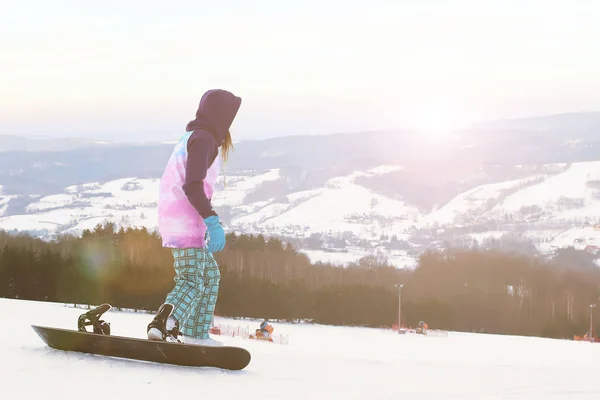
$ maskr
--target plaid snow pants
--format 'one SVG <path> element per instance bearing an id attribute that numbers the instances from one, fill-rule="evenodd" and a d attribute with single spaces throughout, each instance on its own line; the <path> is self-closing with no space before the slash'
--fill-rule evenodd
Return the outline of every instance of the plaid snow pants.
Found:
<path id="1" fill-rule="evenodd" d="M 211 327 L 218 295 L 220 279 L 220 272 L 217 263 L 212 254 L 205 248 L 185 248 L 181 249 L 173 249 L 175 276 L 175 288 L 167 295 L 166 302 L 173 304 L 174 308 L 172 315 L 179 321 L 179 328 L 183 335 L 201 339 L 209 338 L 208 332 Z"/>

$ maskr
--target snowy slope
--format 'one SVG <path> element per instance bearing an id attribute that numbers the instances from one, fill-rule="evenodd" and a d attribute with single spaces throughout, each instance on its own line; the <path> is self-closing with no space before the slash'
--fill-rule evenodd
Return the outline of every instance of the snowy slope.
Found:
<path id="1" fill-rule="evenodd" d="M 540 214 L 538 220 L 551 221 L 558 221 L 577 220 L 577 222 L 583 222 L 593 219 L 600 220 L 600 162 L 583 162 L 572 164 L 567 170 L 557 175 L 548 178 L 541 182 L 509 195 L 494 211 L 497 215 L 502 214 L 524 214 L 523 209 L 538 207 Z"/>
<path id="2" fill-rule="evenodd" d="M 558 164 L 546 167 L 560 169 L 558 173 L 533 175 L 522 179 L 480 186 L 457 196 L 446 205 L 424 217 L 420 228 L 468 226 L 486 222 L 495 224 L 495 229 L 466 235 L 480 242 L 491 237 L 499 237 L 517 232 L 523 237 L 533 240 L 541 252 L 550 252 L 554 249 L 572 246 L 583 251 L 589 245 L 600 247 L 600 230 L 593 227 L 600 223 L 600 162 L 583 162 L 570 165 Z"/>
<path id="3" fill-rule="evenodd" d="M 5 214 L 8 207 L 8 205 L 9 201 L 18 196 L 14 196 L 3 194 L 3 188 L 1 184 L 0 186 L 0 217 L 1 217 Z"/>
<path id="4" fill-rule="evenodd" d="M 511 191 L 537 181 L 544 176 L 533 176 L 527 178 L 491 184 L 482 185 L 467 191 L 457 196 L 448 203 L 439 209 L 432 212 L 425 217 L 422 222 L 422 227 L 435 224 L 444 225 L 454 223 L 459 223 L 463 224 L 475 222 L 495 206 L 497 202 L 502 200 L 502 196 Z"/>
<path id="5" fill-rule="evenodd" d="M 382 174 L 400 169 L 400 166 L 382 166 L 365 172 L 358 171 L 346 176 L 342 176 L 328 180 L 323 188 L 293 193 L 287 196 L 284 203 L 270 202 L 251 214 L 238 217 L 232 221 L 232 227 L 244 230 L 258 230 L 265 233 L 282 232 L 319 232 L 336 233 L 351 232 L 356 236 L 368 239 L 377 238 L 383 233 L 401 233 L 416 222 L 421 216 L 416 207 L 408 205 L 401 201 L 386 197 L 355 183 L 356 177 Z"/>
<path id="6" fill-rule="evenodd" d="M 212 202 L 215 207 L 222 206 L 238 206 L 242 205 L 245 198 L 247 196 L 263 183 L 280 179 L 279 169 L 274 169 L 264 173 L 254 175 L 248 172 L 248 175 L 240 176 L 235 175 L 230 177 L 220 176 L 218 181 L 222 184 L 227 184 L 227 187 L 222 190 L 216 192 Z"/>
<path id="7" fill-rule="evenodd" d="M 596 378 L 597 361 L 600 356 L 600 344 L 558 340 L 492 335 L 449 333 L 448 337 L 425 337 L 395 334 L 391 330 L 274 323 L 275 331 L 289 334 L 290 344 L 281 345 L 217 336 L 223 342 L 248 348 L 252 355 L 252 362 L 242 371 L 225 371 L 212 368 L 190 368 L 59 351 L 47 347 L 31 328 L 30 324 L 47 325 L 73 329 L 82 310 L 65 307 L 59 304 L 0 299 L 0 321 L 11 321 L 10 328 L 0 332 L 0 386 L 2 398 L 64 400 L 188 398 L 192 392 L 194 399 L 368 399 L 555 400 L 591 400 L 600 396 L 600 382 Z M 105 314 L 114 334 L 143 337 L 150 315 L 111 311 Z M 216 322 L 257 326 L 259 321 L 236 321 L 217 317 Z"/>
<path id="8" fill-rule="evenodd" d="M 377 219 L 400 219 L 410 225 L 418 215 L 418 211 L 414 207 L 410 207 L 400 201 L 389 199 L 344 179 L 331 180 L 329 187 L 310 192 L 302 201 L 295 203 L 290 208 L 282 204 L 271 204 L 255 216 L 259 219 L 246 217 L 234 220 L 232 225 L 244 228 L 248 225 L 260 224 L 260 228 L 266 232 L 306 227 L 310 232 L 352 232 L 356 235 L 369 238 L 381 235 L 383 227 L 378 223 Z"/>
<path id="9" fill-rule="evenodd" d="M 93 183 L 67 187 L 64 192 L 42 197 L 31 203 L 26 208 L 27 214 L 10 215 L 0 218 L 0 227 L 7 230 L 31 231 L 44 235 L 49 235 L 57 233 L 69 233 L 80 234 L 85 229 L 93 228 L 97 224 L 107 221 L 117 223 L 123 226 L 156 226 L 157 222 L 156 207 L 156 198 L 159 179 L 148 179 L 126 178 L 104 183 Z"/>

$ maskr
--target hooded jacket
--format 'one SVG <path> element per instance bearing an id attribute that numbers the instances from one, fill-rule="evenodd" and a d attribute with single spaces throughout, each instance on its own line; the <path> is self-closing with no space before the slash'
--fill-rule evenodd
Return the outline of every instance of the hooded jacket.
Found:
<path id="1" fill-rule="evenodd" d="M 185 133 L 176 144 L 165 169 L 159 186 L 158 205 L 158 225 L 164 247 L 178 248 L 205 247 L 206 226 L 203 220 L 212 215 L 217 215 L 211 204 L 215 183 L 219 173 L 220 165 L 218 156 L 219 150 L 241 105 L 241 99 L 226 90 L 217 89 L 206 92 L 201 98 L 195 119 L 189 122 Z"/>

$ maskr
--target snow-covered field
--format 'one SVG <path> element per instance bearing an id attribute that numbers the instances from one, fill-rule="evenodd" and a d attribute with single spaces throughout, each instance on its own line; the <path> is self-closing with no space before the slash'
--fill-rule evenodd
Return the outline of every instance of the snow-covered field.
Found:
<path id="1" fill-rule="evenodd" d="M 298 238 L 309 238 L 312 234 L 325 235 L 339 241 L 342 236 L 347 249 L 360 244 L 361 248 L 347 253 L 327 253 L 323 251 L 306 251 L 312 260 L 343 264 L 358 260 L 362 255 L 371 254 L 382 246 L 381 237 L 397 237 L 409 243 L 419 243 L 417 251 L 428 241 L 435 246 L 437 241 L 469 239 L 482 244 L 488 238 L 516 234 L 533 241 L 540 252 L 547 253 L 569 246 L 592 251 L 600 246 L 600 221 L 600 162 L 582 162 L 570 165 L 560 164 L 543 165 L 526 177 L 478 186 L 459 194 L 438 208 L 426 214 L 400 199 L 388 197 L 360 184 L 359 177 L 376 176 L 403 169 L 401 166 L 385 165 L 365 171 L 357 171 L 330 179 L 319 187 L 268 197 L 269 188 L 285 185 L 286 176 L 281 170 L 241 171 L 227 177 L 227 187 L 217 191 L 212 205 L 228 215 L 227 229 L 242 233 L 277 235 Z M 44 196 L 32 196 L 23 214 L 11 214 L 11 201 L 24 202 L 23 197 L 0 190 L 0 229 L 26 231 L 42 237 L 49 237 L 57 233 L 81 234 L 84 229 L 92 229 L 98 224 L 111 221 L 119 226 L 144 226 L 151 231 L 157 228 L 157 202 L 159 178 L 141 179 L 132 177 L 105 182 L 96 182 L 66 187 L 62 192 Z M 414 251 L 409 257 L 403 254 L 385 254 L 392 264 L 402 268 L 416 264 Z M 467 229 L 483 223 L 488 225 L 487 231 Z M 460 233 L 452 233 L 453 228 L 466 228 Z M 453 236 L 435 237 L 446 232 Z M 224 177 L 218 178 L 222 185 Z"/>
<path id="2" fill-rule="evenodd" d="M 378 194 L 353 182 L 358 176 L 370 176 L 397 170 L 399 166 L 382 166 L 366 172 L 359 172 L 331 179 L 324 187 L 288 194 L 283 204 L 273 200 L 249 202 L 245 199 L 267 182 L 283 179 L 277 169 L 253 173 L 247 170 L 245 175 L 219 176 L 219 183 L 228 182 L 225 189 L 217 191 L 212 202 L 216 208 L 232 207 L 231 228 L 244 231 L 260 228 L 263 232 L 269 231 L 280 232 L 287 229 L 297 231 L 296 227 L 303 227 L 312 232 L 351 232 L 369 239 L 380 236 L 383 228 L 373 216 L 398 220 L 393 228 L 400 233 L 420 217 L 416 208 Z M 49 234 L 60 233 L 80 234 L 85 228 L 92 228 L 98 223 L 109 221 L 125 226 L 145 226 L 149 229 L 154 229 L 157 223 L 156 208 L 159 179 L 140 179 L 133 177 L 104 182 L 97 182 L 68 187 L 62 192 L 38 198 L 26 207 L 27 214 L 0 216 L 0 228 L 10 230 L 45 231 Z M 0 206 L 11 199 L 1 197 Z"/>
<path id="3" fill-rule="evenodd" d="M 30 324 L 49 325 L 73 329 L 81 309 L 65 308 L 62 304 L 0 299 L 0 320 L 2 324 L 0 351 L 0 398 L 13 399 L 156 399 L 165 398 L 206 399 L 358 399 L 481 400 L 504 399 L 542 400 L 565 399 L 590 400 L 600 398 L 600 382 L 597 378 L 600 344 L 549 339 L 458 333 L 451 332 L 446 338 L 395 334 L 390 330 L 275 323 L 275 332 L 289 334 L 290 344 L 282 345 L 216 336 L 226 343 L 246 347 L 252 354 L 252 361 L 245 370 L 232 372 L 209 368 L 189 368 L 59 351 L 47 347 L 31 328 Z M 111 322 L 113 334 L 143 337 L 151 315 L 111 311 L 104 316 Z M 216 323 L 259 325 L 257 321 L 237 321 L 216 317 Z"/>
<path id="4" fill-rule="evenodd" d="M 305 249 L 300 251 L 308 256 L 312 263 L 322 262 L 323 263 L 330 263 L 334 265 L 347 265 L 353 262 L 358 262 L 363 257 L 371 255 L 378 255 L 375 253 L 353 249 L 347 252 L 330 252 L 319 250 L 309 250 Z M 405 252 L 400 251 L 396 251 L 385 254 L 379 254 L 385 256 L 390 264 L 400 268 L 407 268 L 412 269 L 416 267 L 418 263 L 416 259 L 405 254 Z"/>
<path id="5" fill-rule="evenodd" d="M 90 183 L 82 185 L 66 187 L 64 193 L 40 197 L 26 207 L 27 213 L 7 216 L 2 217 L 0 212 L 0 228 L 7 230 L 32 231 L 42 235 L 51 235 L 57 233 L 69 233 L 80 235 L 84 229 L 93 229 L 96 225 L 106 222 L 113 222 L 120 226 L 146 226 L 150 229 L 157 225 L 156 201 L 158 190 L 159 179 L 124 178 L 103 183 Z M 0 207 L 2 201 L 0 197 Z"/>

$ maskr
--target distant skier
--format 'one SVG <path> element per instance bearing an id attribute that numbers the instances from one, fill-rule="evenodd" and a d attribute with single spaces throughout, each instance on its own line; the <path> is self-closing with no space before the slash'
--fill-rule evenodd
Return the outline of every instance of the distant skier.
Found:
<path id="1" fill-rule="evenodd" d="M 148 340 L 166 340 L 181 339 L 186 343 L 210 345 L 221 345 L 221 343 L 210 338 L 209 331 L 213 320 L 220 282 L 220 271 L 212 253 L 223 250 L 226 242 L 225 234 L 219 216 L 212 208 L 211 201 L 220 167 L 219 154 L 225 163 L 232 146 L 230 128 L 241 104 L 241 98 L 223 89 L 208 90 L 201 98 L 195 119 L 187 123 L 186 132 L 176 144 L 161 179 L 158 200 L 158 224 L 163 246 L 172 249 L 175 273 L 175 286 L 147 328 Z M 172 315 L 168 316 L 170 309 L 173 305 Z"/>
<path id="2" fill-rule="evenodd" d="M 427 334 L 428 326 L 424 321 L 420 321 L 415 331 L 420 334 Z"/>

